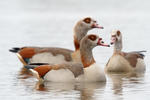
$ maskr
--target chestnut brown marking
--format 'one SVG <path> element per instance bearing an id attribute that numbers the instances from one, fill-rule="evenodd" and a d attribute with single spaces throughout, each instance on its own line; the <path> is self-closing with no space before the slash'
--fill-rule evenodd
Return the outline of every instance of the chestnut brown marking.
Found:
<path id="1" fill-rule="evenodd" d="M 136 67 L 136 65 L 138 61 L 137 59 L 140 58 L 140 59 L 144 59 L 143 56 L 139 55 L 141 54 L 135 53 L 125 53 L 124 58 L 125 56 L 125 59 L 129 62 L 132 67 Z"/>
<path id="2" fill-rule="evenodd" d="M 85 23 L 90 23 L 91 21 L 91 19 L 92 18 L 88 17 L 83 20 Z"/>
<path id="3" fill-rule="evenodd" d="M 90 61 L 89 61 L 82 55 L 81 54 L 81 59 L 84 66 L 84 68 L 89 67 L 91 65 L 95 63 L 95 61 L 93 57 L 92 56 L 92 60 Z"/>
<path id="4" fill-rule="evenodd" d="M 74 36 L 74 40 L 75 50 L 79 50 L 80 46 L 80 45 L 76 38 Z"/>
<path id="5" fill-rule="evenodd" d="M 33 69 L 36 71 L 37 71 L 40 77 L 44 77 L 45 74 L 52 70 L 69 69 L 67 70 L 69 70 L 73 73 L 75 77 L 76 77 L 84 73 L 83 70 L 83 65 L 80 63 L 73 62 L 71 63 L 65 63 L 54 65 L 42 65 L 35 68 Z"/>
<path id="6" fill-rule="evenodd" d="M 39 76 L 42 77 L 48 72 L 52 69 L 52 67 L 48 65 L 43 65 L 39 66 L 33 69 L 38 72 Z"/>
<path id="7" fill-rule="evenodd" d="M 45 52 L 50 53 L 54 56 L 56 56 L 60 54 L 64 56 L 66 61 L 72 61 L 72 56 L 70 55 L 74 52 L 72 51 L 67 49 L 59 48 L 43 48 L 39 49 L 36 49 L 36 54 L 43 53 Z"/>
<path id="8" fill-rule="evenodd" d="M 130 64 L 132 67 L 136 67 L 137 61 L 137 57 L 135 56 L 131 56 L 133 57 L 130 57 L 127 59 Z"/>
<path id="9" fill-rule="evenodd" d="M 47 88 L 45 88 L 45 85 L 40 83 L 39 81 L 36 85 L 36 87 L 37 85 L 36 90 L 41 91 L 47 91 Z"/>
<path id="10" fill-rule="evenodd" d="M 24 48 L 20 50 L 19 53 L 23 58 L 31 58 L 35 53 L 35 48 Z"/>
<path id="11" fill-rule="evenodd" d="M 117 36 L 120 36 L 121 32 L 119 31 L 117 31 Z"/>
<path id="12" fill-rule="evenodd" d="M 97 37 L 94 35 L 89 35 L 88 38 L 93 41 L 95 41 Z"/>

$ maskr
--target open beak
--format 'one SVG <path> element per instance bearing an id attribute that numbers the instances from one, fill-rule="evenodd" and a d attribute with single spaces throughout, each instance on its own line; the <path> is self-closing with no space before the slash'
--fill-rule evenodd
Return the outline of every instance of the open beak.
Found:
<path id="1" fill-rule="evenodd" d="M 103 29 L 105 28 L 96 23 L 95 22 L 92 26 L 92 28 L 96 28 Z"/>
<path id="2" fill-rule="evenodd" d="M 100 39 L 98 40 L 97 45 L 108 47 L 110 47 L 110 45 L 106 44 L 105 45 L 103 40 L 102 42 L 102 38 L 98 38 Z"/>

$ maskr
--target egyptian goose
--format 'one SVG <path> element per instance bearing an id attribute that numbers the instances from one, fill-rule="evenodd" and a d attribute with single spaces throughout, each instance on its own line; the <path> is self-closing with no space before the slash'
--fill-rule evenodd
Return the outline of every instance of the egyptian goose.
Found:
<path id="1" fill-rule="evenodd" d="M 53 47 L 30 47 L 14 48 L 10 49 L 9 51 L 16 53 L 21 62 L 25 65 L 29 64 L 30 63 L 54 63 L 58 64 L 63 62 L 78 61 L 76 62 L 80 61 L 79 51 L 80 45 L 80 40 L 86 35 L 88 31 L 92 29 L 97 28 L 103 29 L 103 27 L 99 26 L 95 20 L 89 17 L 81 19 L 77 22 L 74 28 L 74 41 L 75 51 L 73 51 L 68 49 Z"/>
<path id="2" fill-rule="evenodd" d="M 58 64 L 54 65 L 48 64 L 50 65 L 46 65 L 36 66 L 36 68 L 34 64 L 34 66 L 29 65 L 25 66 L 25 68 L 30 69 L 33 74 L 38 80 L 43 82 L 43 80 L 47 81 L 58 82 L 72 82 L 76 81 L 81 82 L 81 81 L 86 82 L 106 81 L 105 74 L 104 75 L 104 70 L 100 68 L 100 66 L 96 64 L 96 63 L 93 57 L 92 50 L 94 47 L 99 46 L 104 46 L 108 47 L 110 46 L 103 43 L 102 38 L 99 38 L 99 36 L 91 34 L 92 35 L 87 35 L 81 40 L 80 45 L 80 55 L 82 63 L 77 62 L 73 62 Z"/>
<path id="3" fill-rule="evenodd" d="M 113 30 L 111 34 L 111 44 L 114 44 L 114 49 L 113 54 L 109 60 L 105 68 L 106 71 L 109 72 L 144 72 L 145 70 L 144 55 L 141 53 L 145 51 L 141 51 L 130 52 L 126 53 L 128 52 L 123 52 L 122 49 L 122 35 L 120 31 L 118 30 Z"/>

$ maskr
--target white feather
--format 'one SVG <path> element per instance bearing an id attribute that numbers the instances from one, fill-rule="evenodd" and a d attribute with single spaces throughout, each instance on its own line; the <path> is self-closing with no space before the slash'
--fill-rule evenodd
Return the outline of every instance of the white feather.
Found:
<path id="1" fill-rule="evenodd" d="M 95 63 L 90 66 L 86 68 L 84 68 L 84 79 L 81 80 L 84 80 L 86 82 L 91 82 L 102 81 L 106 81 L 106 79 L 105 74 L 103 69 Z"/>
<path id="2" fill-rule="evenodd" d="M 137 72 L 144 72 L 146 70 L 145 66 L 146 66 L 143 59 L 139 58 L 138 57 L 136 66 L 134 70 Z"/>
<path id="3" fill-rule="evenodd" d="M 59 64 L 65 62 L 66 62 L 66 61 L 63 55 L 60 54 L 55 56 L 50 53 L 41 53 L 34 55 L 30 61 L 30 63 L 46 63 L 55 64 Z"/>
<path id="4" fill-rule="evenodd" d="M 120 55 L 116 55 L 112 57 L 111 58 L 107 66 L 105 67 L 106 71 L 110 71 L 119 72 L 127 72 L 132 70 L 132 68 L 128 61 L 121 56 Z"/>
<path id="5" fill-rule="evenodd" d="M 94 65 L 93 63 L 90 67 L 84 68 L 84 74 L 79 76 L 76 78 L 74 77 L 73 73 L 69 70 L 67 69 L 53 70 L 47 73 L 44 77 L 45 80 L 55 82 L 76 82 L 74 81 L 81 82 L 93 82 L 104 81 L 105 83 L 106 79 L 105 74 L 103 69 L 101 69 L 98 65 L 94 63 Z"/>
<path id="6" fill-rule="evenodd" d="M 44 77 L 44 78 L 46 81 L 59 82 L 74 82 L 75 80 L 75 78 L 73 74 L 70 70 L 66 69 L 60 69 L 58 70 L 52 70 L 47 73 Z"/>
<path id="7" fill-rule="evenodd" d="M 117 56 L 112 57 L 108 65 L 105 67 L 106 71 L 122 72 L 144 72 L 145 70 L 145 64 L 143 59 L 139 58 L 138 57 L 136 67 L 131 66 L 130 64 L 126 59 L 119 55 L 115 55 Z"/>
<path id="8" fill-rule="evenodd" d="M 116 35 L 116 34 L 118 30 L 112 30 L 111 35 Z"/>

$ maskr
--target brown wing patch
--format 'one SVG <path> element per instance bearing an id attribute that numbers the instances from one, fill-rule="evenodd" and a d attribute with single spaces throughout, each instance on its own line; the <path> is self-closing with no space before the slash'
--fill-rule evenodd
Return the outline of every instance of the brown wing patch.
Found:
<path id="1" fill-rule="evenodd" d="M 83 65 L 80 63 L 75 62 L 72 62 L 68 63 L 64 63 L 56 65 L 54 65 L 52 66 L 52 70 L 58 70 L 63 69 L 67 69 L 71 71 L 73 73 L 74 77 L 76 77 L 84 73 L 83 70 Z M 61 74 L 61 73 L 60 72 L 60 74 Z"/>
<path id="2" fill-rule="evenodd" d="M 23 58 L 31 58 L 35 53 L 35 48 L 24 48 L 20 50 L 19 53 Z"/>
<path id="3" fill-rule="evenodd" d="M 38 72 L 39 76 L 42 77 L 48 72 L 52 69 L 52 67 L 48 65 L 41 65 L 43 66 L 39 66 L 33 69 Z"/>
<path id="4" fill-rule="evenodd" d="M 84 73 L 83 70 L 83 65 L 80 63 L 73 62 L 71 63 L 64 63 L 56 65 L 45 65 L 39 66 L 33 69 L 37 72 L 38 72 L 39 76 L 42 77 L 48 72 L 52 70 L 69 69 L 67 70 L 69 70 L 73 73 L 75 77 L 76 77 Z M 61 73 L 60 74 L 61 76 Z"/>
<path id="5" fill-rule="evenodd" d="M 50 53 L 54 56 L 59 55 L 60 54 L 64 56 L 66 61 L 72 61 L 72 59 L 71 55 L 73 52 L 74 51 L 62 48 L 54 48 L 50 47 L 52 48 L 42 48 L 38 50 L 37 48 L 36 50 L 36 54 L 43 53 L 45 52 Z"/>
<path id="6" fill-rule="evenodd" d="M 83 72 L 83 67 L 82 63 L 72 62 L 70 63 L 66 63 L 58 65 L 62 67 L 61 68 L 67 69 L 71 71 L 73 73 L 74 77 L 77 77 L 85 72 Z"/>
<path id="7" fill-rule="evenodd" d="M 88 17 L 83 20 L 85 23 L 90 23 L 91 21 L 91 19 L 92 18 Z"/>
<path id="8" fill-rule="evenodd" d="M 88 37 L 90 40 L 95 41 L 97 39 L 96 35 L 89 35 Z"/>
<path id="9" fill-rule="evenodd" d="M 127 61 L 129 62 L 132 67 L 136 67 L 138 57 L 139 59 L 140 57 L 138 54 L 134 53 L 125 53 L 125 56 L 124 56 Z"/>

